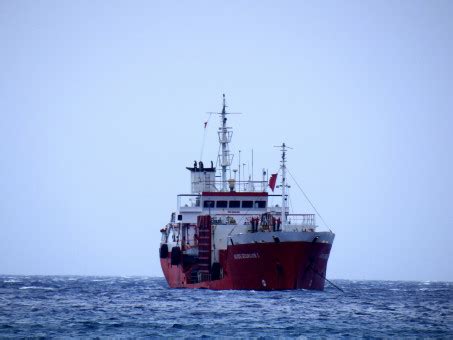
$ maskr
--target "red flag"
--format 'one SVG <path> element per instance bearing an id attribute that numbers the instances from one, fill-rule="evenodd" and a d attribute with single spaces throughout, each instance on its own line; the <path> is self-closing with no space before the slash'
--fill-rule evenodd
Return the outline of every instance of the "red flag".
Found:
<path id="1" fill-rule="evenodd" d="M 269 180 L 269 187 L 270 187 L 273 192 L 276 184 L 277 176 L 277 172 L 276 174 L 272 174 Z"/>

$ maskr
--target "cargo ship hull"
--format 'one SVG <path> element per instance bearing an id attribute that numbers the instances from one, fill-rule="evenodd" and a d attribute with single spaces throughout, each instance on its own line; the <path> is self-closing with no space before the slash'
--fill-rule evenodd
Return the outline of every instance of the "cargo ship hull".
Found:
<path id="1" fill-rule="evenodd" d="M 212 281 L 210 274 L 204 276 L 207 280 L 199 282 L 194 282 L 194 274 L 198 269 L 197 265 L 184 266 L 184 255 L 181 253 L 181 263 L 177 265 L 173 264 L 171 259 L 175 257 L 170 254 L 167 258 L 161 258 L 161 266 L 166 279 L 171 288 L 202 288 L 218 290 L 226 290 L 230 289 L 241 290 L 276 290 L 303 289 L 324 290 L 324 285 L 328 259 L 332 245 L 328 243 L 306 242 L 274 242 L 272 243 L 258 243 L 231 245 L 225 250 L 219 252 L 220 258 L 220 267 L 223 268 L 221 278 Z"/>

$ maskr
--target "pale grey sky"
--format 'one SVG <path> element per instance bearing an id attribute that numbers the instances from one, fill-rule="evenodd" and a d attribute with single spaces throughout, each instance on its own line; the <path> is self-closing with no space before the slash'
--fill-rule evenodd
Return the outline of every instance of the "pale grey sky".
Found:
<path id="1" fill-rule="evenodd" d="M 284 141 L 294 148 L 289 154 L 289 167 L 337 235 L 327 270 L 329 278 L 409 280 L 453 280 L 453 266 L 452 151 L 453 68 L 452 64 L 453 10 L 452 1 L 185 1 L 2 1 L 0 8 L 0 274 L 161 275 L 158 258 L 159 231 L 167 221 L 176 204 L 176 195 L 190 191 L 187 167 L 199 157 L 206 112 L 221 109 L 221 95 L 226 92 L 230 110 L 244 113 L 229 120 L 235 131 L 232 150 L 242 149 L 245 162 L 254 148 L 256 175 L 259 168 L 278 169 L 279 153 L 272 146 Z M 215 160 L 217 149 L 216 128 L 218 121 L 214 117 L 209 121 L 204 161 Z M 293 208 L 309 212 L 309 206 L 293 185 Z"/>

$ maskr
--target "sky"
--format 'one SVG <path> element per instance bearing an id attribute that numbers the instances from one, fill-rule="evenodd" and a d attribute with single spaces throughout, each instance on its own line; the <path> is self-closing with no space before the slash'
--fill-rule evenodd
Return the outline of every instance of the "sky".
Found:
<path id="1" fill-rule="evenodd" d="M 231 116 L 228 123 L 235 129 L 231 148 L 251 172 L 251 155 L 254 151 L 254 177 L 258 177 L 263 167 L 274 173 L 279 167 L 279 151 L 273 147 L 284 142 L 293 148 L 288 155 L 288 167 L 336 235 L 326 275 L 331 279 L 408 280 L 453 281 L 453 200 L 453 139 L 453 3 L 447 0 L 427 1 L 91 1 L 52 1 L 0 0 L 0 274 L 111 275 L 162 276 L 158 256 L 160 231 L 176 207 L 176 195 L 190 192 L 189 166 L 202 157 L 205 163 L 216 159 L 218 117 L 209 117 L 205 112 L 221 110 L 222 93 L 226 95 L 229 110 L 243 114 Z M 293 182 L 290 192 L 293 212 L 311 212 L 311 208 Z M 203 151 L 204 122 L 209 119 Z"/>

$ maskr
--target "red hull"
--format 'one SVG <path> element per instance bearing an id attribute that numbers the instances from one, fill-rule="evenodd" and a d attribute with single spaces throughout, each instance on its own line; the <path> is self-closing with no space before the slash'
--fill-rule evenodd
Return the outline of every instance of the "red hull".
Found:
<path id="1" fill-rule="evenodd" d="M 171 265 L 171 253 L 165 258 L 161 259 L 161 264 L 164 275 L 171 288 L 204 288 L 218 290 L 276 290 L 303 289 L 324 290 L 324 285 L 328 259 L 332 244 L 327 243 L 299 242 L 282 242 L 278 243 L 258 243 L 234 245 L 228 246 L 227 250 L 220 251 L 220 265 L 223 270 L 223 275 L 222 279 L 190 283 L 197 265 Z"/>

